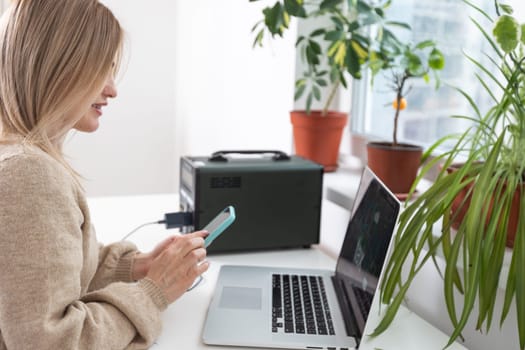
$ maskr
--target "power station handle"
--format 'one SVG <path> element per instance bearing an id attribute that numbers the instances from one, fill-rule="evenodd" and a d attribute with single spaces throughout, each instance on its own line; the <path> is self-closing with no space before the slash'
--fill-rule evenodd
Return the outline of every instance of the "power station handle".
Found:
<path id="1" fill-rule="evenodd" d="M 286 160 L 290 160 L 290 157 L 285 153 L 281 151 L 273 150 L 224 150 L 218 151 L 213 153 L 209 160 L 210 161 L 216 161 L 225 162 L 229 159 L 224 155 L 231 154 L 265 154 L 270 153 L 274 154 L 272 159 L 278 161 Z"/>

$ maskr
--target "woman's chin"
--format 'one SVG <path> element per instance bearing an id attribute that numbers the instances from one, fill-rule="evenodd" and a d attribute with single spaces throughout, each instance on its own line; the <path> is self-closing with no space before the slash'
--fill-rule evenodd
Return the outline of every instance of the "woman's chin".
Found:
<path id="1" fill-rule="evenodd" d="M 99 127 L 99 123 L 97 122 L 98 123 L 94 123 L 79 125 L 75 125 L 74 129 L 78 130 L 77 131 L 89 133 L 95 132 Z"/>

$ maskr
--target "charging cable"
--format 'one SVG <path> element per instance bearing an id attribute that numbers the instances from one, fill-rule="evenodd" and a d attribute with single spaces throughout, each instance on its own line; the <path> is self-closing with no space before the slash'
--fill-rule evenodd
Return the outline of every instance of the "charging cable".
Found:
<path id="1" fill-rule="evenodd" d="M 138 226 L 121 238 L 121 242 L 122 241 L 126 240 L 139 230 L 144 227 L 151 225 L 158 224 L 165 224 L 166 229 L 176 228 L 180 228 L 185 226 L 189 226 L 193 224 L 193 213 L 189 212 L 177 212 L 175 213 L 166 213 L 163 220 L 161 220 L 145 223 Z M 192 285 L 186 291 L 188 292 L 194 289 L 203 281 L 203 276 L 199 275 Z"/>
<path id="2" fill-rule="evenodd" d="M 143 227 L 155 224 L 162 224 L 162 221 L 155 221 L 153 222 L 145 223 L 140 225 L 121 238 L 121 241 L 125 241 L 126 240 L 130 237 L 136 232 Z"/>
<path id="3" fill-rule="evenodd" d="M 164 219 L 152 222 L 142 224 L 137 227 L 124 236 L 121 240 L 122 241 L 126 240 L 131 236 L 137 231 L 143 227 L 155 224 L 165 224 L 166 229 L 176 228 L 180 228 L 186 226 L 191 226 L 193 223 L 193 212 L 177 212 L 175 213 L 168 213 L 164 214 Z"/>

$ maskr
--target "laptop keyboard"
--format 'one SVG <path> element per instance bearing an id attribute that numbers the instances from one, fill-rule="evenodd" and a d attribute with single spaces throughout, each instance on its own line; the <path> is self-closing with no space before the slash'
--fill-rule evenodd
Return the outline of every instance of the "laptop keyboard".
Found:
<path id="1" fill-rule="evenodd" d="M 354 286 L 352 286 L 352 288 L 362 315 L 365 321 L 367 320 L 369 312 L 370 311 L 373 298 L 372 294 L 358 287 Z"/>
<path id="2" fill-rule="evenodd" d="M 291 275 L 272 274 L 272 332 L 276 333 L 284 331 L 286 333 L 309 334 L 334 335 L 335 333 L 330 312 L 323 281 L 320 276 Z"/>

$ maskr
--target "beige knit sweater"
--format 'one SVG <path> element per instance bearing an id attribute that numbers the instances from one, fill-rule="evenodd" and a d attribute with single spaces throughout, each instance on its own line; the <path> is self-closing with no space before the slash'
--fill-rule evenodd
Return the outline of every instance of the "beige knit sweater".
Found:
<path id="1" fill-rule="evenodd" d="M 97 243 L 84 193 L 76 187 L 72 176 L 61 164 L 45 153 L 36 148 L 18 145 L 0 145 L 0 349 L 40 349 L 131 349 L 148 348 L 161 331 L 160 312 L 168 306 L 161 290 L 148 279 L 137 282 L 131 281 L 132 258 L 137 249 L 130 243 L 119 243 L 103 247 Z"/>

